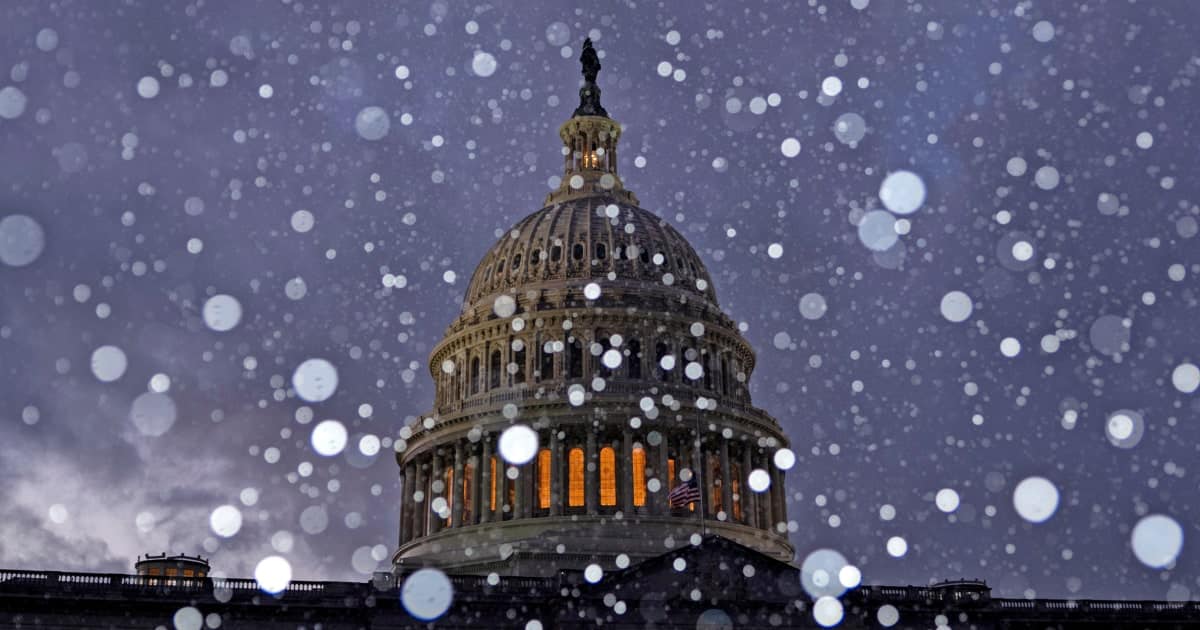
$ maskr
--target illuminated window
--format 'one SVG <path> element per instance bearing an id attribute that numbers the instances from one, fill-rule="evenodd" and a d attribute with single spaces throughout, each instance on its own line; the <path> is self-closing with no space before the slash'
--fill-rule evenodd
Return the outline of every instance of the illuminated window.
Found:
<path id="1" fill-rule="evenodd" d="M 668 490 L 673 489 L 676 483 L 676 462 L 674 458 L 670 458 L 668 461 Z"/>
<path id="2" fill-rule="evenodd" d="M 445 498 L 448 506 L 452 506 L 454 498 L 454 471 L 452 467 L 447 466 L 444 472 L 444 486 L 446 489 L 446 496 Z M 449 514 L 446 518 L 445 526 L 452 526 L 452 512 L 449 512 Z"/>
<path id="3" fill-rule="evenodd" d="M 573 507 L 583 506 L 585 502 L 584 489 L 584 454 L 582 449 L 578 448 L 570 449 L 568 456 L 569 472 L 569 481 L 568 506 Z"/>
<path id="4" fill-rule="evenodd" d="M 195 572 L 191 569 L 184 569 L 182 574 L 186 577 L 193 577 Z"/>
<path id="5" fill-rule="evenodd" d="M 507 499 L 507 504 L 509 507 L 508 518 L 516 518 L 517 514 L 513 511 L 513 507 L 516 505 L 516 480 L 506 484 L 507 492 L 506 491 Z"/>
<path id="6" fill-rule="evenodd" d="M 615 452 L 613 448 L 609 447 L 603 447 L 600 452 L 600 505 L 605 506 L 615 506 L 617 501 L 616 492 L 615 457 Z"/>
<path id="7" fill-rule="evenodd" d="M 538 456 L 538 488 L 539 508 L 546 509 L 550 508 L 551 498 L 551 485 L 552 481 L 551 452 L 549 449 L 540 449 Z"/>
<path id="8" fill-rule="evenodd" d="M 496 457 L 490 457 L 490 477 L 489 509 L 494 512 L 496 508 L 497 492 L 496 494 L 497 484 L 497 462 Z"/>
<path id="9" fill-rule="evenodd" d="M 635 506 L 640 507 L 645 506 L 646 498 L 645 459 L 646 457 L 644 448 L 639 447 L 632 450 L 632 474 L 633 502 Z"/>

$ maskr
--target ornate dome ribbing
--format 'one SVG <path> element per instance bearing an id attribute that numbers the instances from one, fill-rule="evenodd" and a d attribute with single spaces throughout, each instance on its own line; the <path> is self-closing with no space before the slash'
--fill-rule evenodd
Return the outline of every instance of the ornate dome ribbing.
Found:
<path id="1" fill-rule="evenodd" d="M 601 281 L 620 283 L 628 287 L 635 283 L 657 290 L 672 289 L 706 299 L 715 307 L 717 302 L 710 277 L 703 263 L 685 238 L 662 219 L 647 211 L 602 195 L 597 195 L 554 204 L 530 215 L 516 224 L 485 255 L 473 275 L 466 295 L 465 308 L 485 304 L 490 308 L 489 299 L 503 293 L 517 296 L 525 286 Z"/>
<path id="2" fill-rule="evenodd" d="M 541 575 L 598 564 L 604 571 L 684 544 L 703 533 L 716 533 L 785 561 L 793 559 L 787 536 L 785 475 L 771 460 L 788 443 L 775 419 L 751 404 L 748 387 L 755 355 L 731 319 L 720 310 L 709 272 L 688 242 L 663 219 L 643 209 L 617 173 L 617 146 L 622 130 L 599 103 L 599 58 L 589 39 L 583 49 L 584 78 L 579 107 L 558 132 L 564 144 L 564 177 L 540 209 L 517 223 L 484 255 L 469 284 L 461 312 L 431 353 L 429 368 L 437 389 L 433 411 L 403 430 L 396 446 L 402 481 L 400 546 L 394 557 L 396 568 L 431 565 L 459 573 Z M 499 441 L 506 430 L 520 426 L 533 459 L 508 461 Z"/>

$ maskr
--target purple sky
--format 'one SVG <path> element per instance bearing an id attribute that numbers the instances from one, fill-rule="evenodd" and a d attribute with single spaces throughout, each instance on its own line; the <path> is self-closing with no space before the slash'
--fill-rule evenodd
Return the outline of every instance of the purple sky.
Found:
<path id="1" fill-rule="evenodd" d="M 1189 2 L 1003 2 L 832 0 L 822 3 L 491 3 L 470 7 L 444 2 L 15 2 L 0 8 L 0 219 L 25 214 L 44 230 L 44 248 L 36 258 L 18 218 L 0 229 L 0 492 L 0 567 L 127 571 L 139 552 L 201 552 L 228 575 L 248 575 L 266 554 L 288 557 L 298 578 L 366 579 L 373 546 L 390 556 L 397 532 L 399 492 L 389 448 L 372 458 L 357 449 L 362 435 L 388 438 L 431 406 L 432 384 L 424 361 L 456 313 L 474 265 L 503 230 L 536 209 L 562 169 L 557 129 L 577 104 L 579 45 L 590 34 L 602 56 L 603 105 L 624 126 L 619 165 L 627 187 L 690 239 L 714 278 L 719 300 L 758 352 L 754 402 L 780 419 L 799 458 L 787 477 L 799 559 L 820 546 L 839 550 L 874 583 L 924 583 L 933 578 L 984 577 L 1005 595 L 1194 599 L 1200 593 L 1196 482 L 1200 403 L 1185 365 L 1200 363 L 1197 174 L 1200 6 Z M 1182 528 L 1183 548 L 1172 567 L 1152 569 L 1135 555 L 1130 532 L 1149 514 L 1166 514 Z M 335 364 L 341 382 L 331 399 L 305 407 L 289 388 L 294 368 L 313 356 Z M 928 196 L 912 215 L 878 214 L 883 177 L 902 168 L 920 176 Z M 1014 487 L 1032 475 L 1054 483 L 1061 500 L 1047 522 L 1029 523 L 1014 508 Z M 130 416 L 134 398 L 164 384 L 178 418 L 162 436 L 148 436 Z M 331 417 L 351 428 L 351 449 L 323 458 L 308 443 L 313 424 Z M 206 300 L 217 293 L 236 297 L 244 313 L 232 331 L 214 331 L 201 315 Z M 114 383 L 96 378 L 91 355 L 105 344 L 121 348 L 129 366 Z M 385 136 L 368 140 L 354 121 L 369 106 L 382 107 L 391 122 Z M 209 528 L 214 508 L 237 505 L 244 524 L 228 539 Z M 969 295 L 974 310 L 963 322 L 948 322 L 939 305 L 951 290 Z M 941 512 L 934 497 L 947 488 L 961 498 L 954 512 Z M 908 554 L 895 559 L 885 549 L 893 535 L 906 539 Z M 291 226 L 301 209 L 316 218 L 310 232 Z M 1163 530 L 1152 528 L 1148 552 L 1163 554 Z M 825 300 L 820 311 L 800 309 L 807 293 Z"/>

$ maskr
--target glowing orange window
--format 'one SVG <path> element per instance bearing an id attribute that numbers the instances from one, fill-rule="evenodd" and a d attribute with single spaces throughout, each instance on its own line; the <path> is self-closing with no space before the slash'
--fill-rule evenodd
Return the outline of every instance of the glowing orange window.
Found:
<path id="1" fill-rule="evenodd" d="M 645 462 L 646 457 L 645 450 L 640 447 L 632 449 L 632 474 L 633 502 L 635 506 L 640 507 L 645 505 L 646 497 Z"/>
<path id="2" fill-rule="evenodd" d="M 584 454 L 582 449 L 578 448 L 570 449 L 568 457 L 569 471 L 569 482 L 568 505 L 572 507 L 576 507 L 583 506 L 585 502 L 584 489 Z"/>
<path id="3" fill-rule="evenodd" d="M 548 449 L 540 449 L 538 456 L 538 487 L 539 507 L 542 509 L 549 509 L 551 501 L 551 486 L 552 480 L 551 451 Z"/>
<path id="4" fill-rule="evenodd" d="M 603 506 L 615 506 L 617 501 L 616 492 L 615 457 L 615 452 L 613 448 L 609 447 L 603 447 L 600 452 L 600 504 Z"/>

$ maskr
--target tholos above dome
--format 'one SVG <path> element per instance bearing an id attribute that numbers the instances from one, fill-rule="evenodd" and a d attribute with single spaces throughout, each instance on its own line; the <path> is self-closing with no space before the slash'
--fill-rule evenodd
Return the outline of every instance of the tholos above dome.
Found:
<path id="1" fill-rule="evenodd" d="M 647 287 L 687 293 L 706 299 L 716 306 L 717 302 L 711 279 L 702 261 L 684 237 L 664 220 L 645 210 L 604 196 L 578 198 L 548 206 L 526 217 L 514 226 L 485 254 L 472 277 L 464 304 L 464 310 L 485 303 L 489 306 L 498 294 L 520 292 L 523 286 L 596 281 L 602 283 L 646 283 Z"/>

